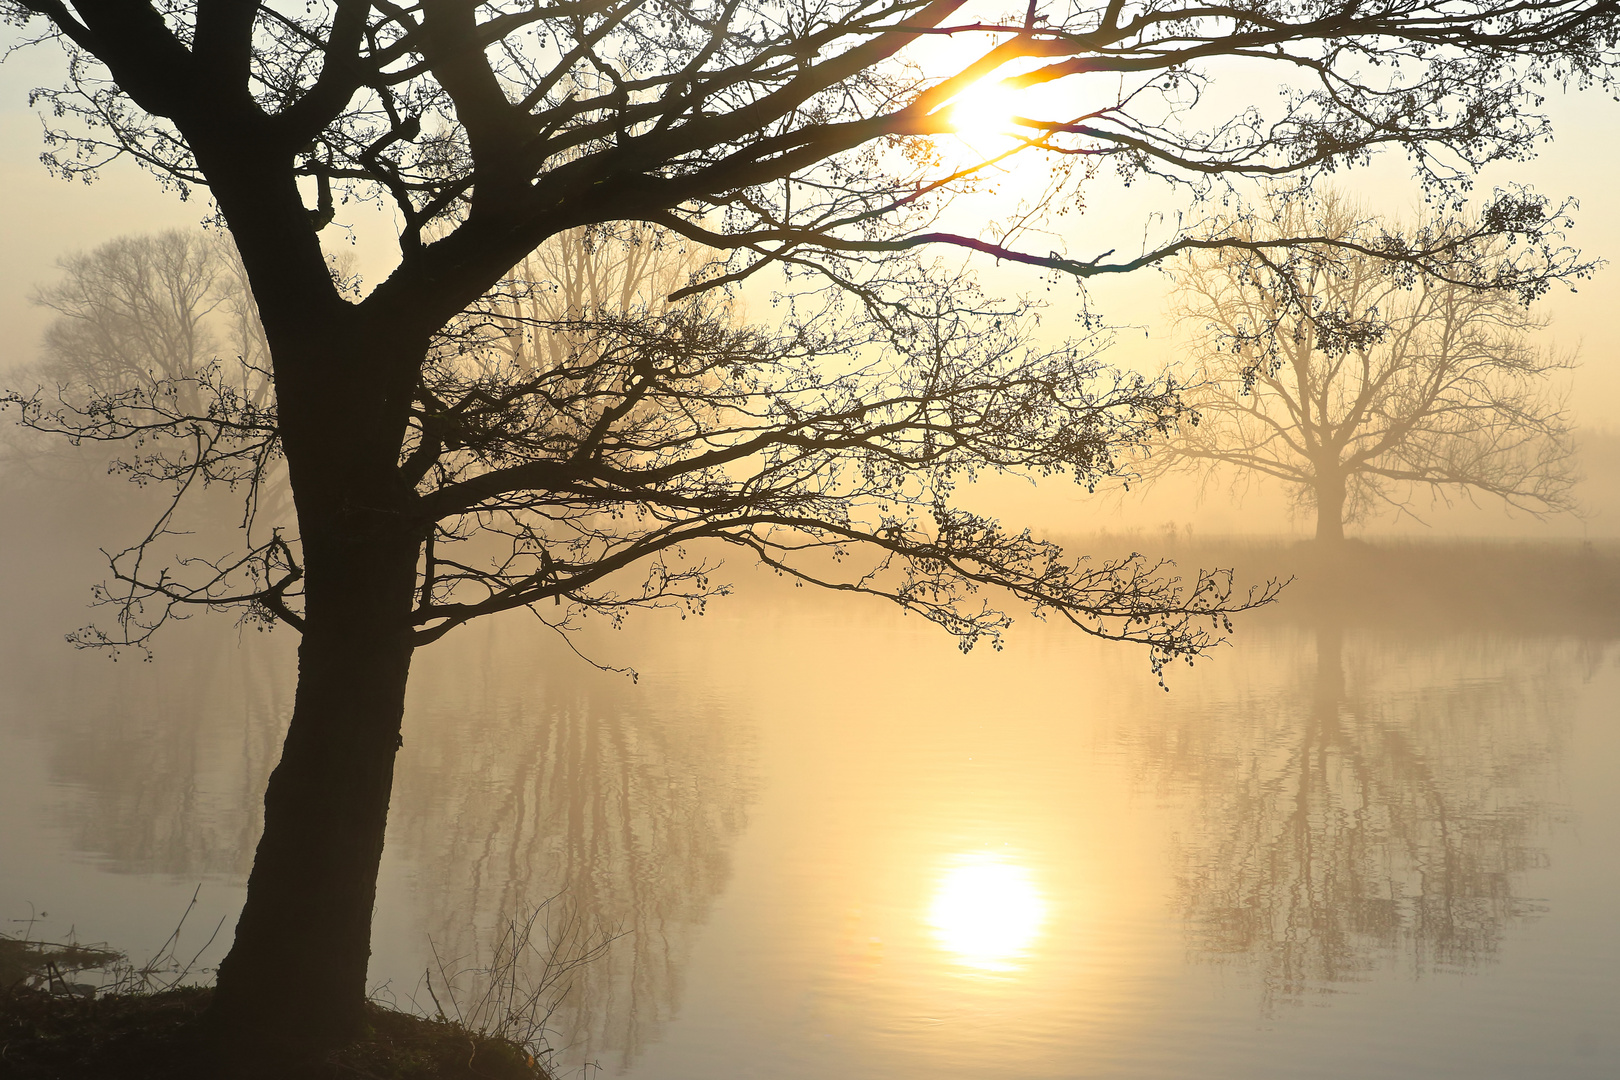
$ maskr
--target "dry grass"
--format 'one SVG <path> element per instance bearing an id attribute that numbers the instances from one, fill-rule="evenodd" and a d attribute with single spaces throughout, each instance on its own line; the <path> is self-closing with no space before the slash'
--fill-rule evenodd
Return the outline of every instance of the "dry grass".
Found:
<path id="1" fill-rule="evenodd" d="M 426 970 L 418 992 L 430 1002 L 435 1020 L 525 1048 L 535 1060 L 549 1065 L 557 1034 L 551 1026 L 552 1017 L 570 992 L 576 970 L 599 959 L 618 936 L 595 927 L 559 896 L 507 918 L 487 956 L 446 957 L 434 946 L 436 972 Z M 426 1013 L 421 997 L 413 994 L 412 1003 L 417 1012 Z"/>
<path id="2" fill-rule="evenodd" d="M 362 1037 L 318 1059 L 277 1060 L 274 1048 L 256 1047 L 248 1053 L 212 1037 L 204 1019 L 213 990 L 186 982 L 210 973 L 195 966 L 208 944 L 187 960 L 176 952 L 185 917 L 154 957 L 140 965 L 108 946 L 40 942 L 0 936 L 0 1076 L 8 1080 L 215 1080 L 221 1078 L 336 1080 L 532 1080 L 548 1077 L 550 1018 L 569 991 L 571 972 L 599 956 L 612 938 L 588 931 L 579 916 L 550 901 L 506 925 L 487 960 L 439 958 L 437 975 L 425 976 L 425 992 L 435 1015 L 403 1011 L 377 1001 L 368 1004 Z M 87 972 L 97 981 L 76 982 Z"/>
<path id="3" fill-rule="evenodd" d="M 0 993 L 0 1074 L 10 1080 L 210 1080 L 221 1078 L 337 1080 L 531 1080 L 547 1075 L 526 1048 L 504 1039 L 469 1030 L 456 1023 L 415 1016 L 373 1004 L 367 1008 L 367 1030 L 358 1040 L 317 1060 L 283 1061 L 266 1056 L 260 1047 L 248 1056 L 210 1039 L 202 1021 L 212 990 L 204 987 L 182 987 L 154 993 L 121 994 L 84 998 L 25 988 Z"/>

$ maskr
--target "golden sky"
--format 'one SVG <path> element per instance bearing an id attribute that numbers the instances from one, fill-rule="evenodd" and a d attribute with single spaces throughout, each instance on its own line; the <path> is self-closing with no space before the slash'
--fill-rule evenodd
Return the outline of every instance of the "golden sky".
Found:
<path id="1" fill-rule="evenodd" d="M 47 318 L 27 301 L 33 286 L 52 279 L 54 261 L 65 253 L 89 248 L 120 234 L 196 224 L 207 212 L 203 199 L 182 202 L 131 162 L 113 164 L 93 185 L 70 183 L 49 177 L 39 162 L 42 123 L 26 102 L 29 88 L 57 81 L 60 57 L 47 46 L 12 55 L 0 68 L 0 187 L 10 212 L 0 216 L 0 325 L 4 330 L 0 369 L 32 359 Z M 1612 181 L 1618 163 L 1614 136 L 1620 104 L 1596 93 L 1551 98 L 1557 138 L 1531 163 L 1495 167 L 1479 180 L 1479 192 L 1507 182 L 1528 184 L 1552 197 L 1573 196 L 1582 204 L 1573 241 L 1588 254 L 1620 261 L 1620 197 Z M 1620 426 L 1620 331 L 1611 312 L 1620 296 L 1620 269 L 1609 268 L 1574 293 L 1559 289 L 1546 303 L 1552 322 L 1545 344 L 1565 349 L 1579 344 L 1582 364 L 1575 378 L 1572 409 L 1578 424 L 1599 427 Z M 1175 209 L 1177 196 L 1164 187 L 1143 182 L 1126 191 L 1105 176 L 1090 186 L 1085 213 L 1062 219 L 1069 253 L 1081 257 L 1117 247 L 1122 257 L 1140 249 L 1147 228 L 1163 236 L 1165 225 L 1151 226 L 1154 216 Z M 1114 351 L 1115 362 L 1153 370 L 1176 358 L 1177 347 L 1164 312 L 1165 276 L 1151 271 L 1090 284 L 1093 307 L 1123 329 Z M 1376 210 L 1413 217 L 1421 201 L 1403 157 L 1385 153 L 1370 167 L 1343 174 L 1340 183 Z M 382 214 L 340 207 L 337 225 L 351 228 L 362 274 L 372 283 L 384 275 L 395 252 Z M 1033 291 L 1053 304 L 1045 326 L 1055 337 L 1067 332 L 1075 294 L 1062 285 L 1047 292 L 1040 276 L 985 264 L 979 271 L 991 292 Z M 325 234 L 335 248 L 348 247 L 349 236 L 337 228 Z M 1229 80 L 1221 91 L 1240 99 L 1244 87 Z M 1015 193 L 1019 179 L 1014 175 L 1004 189 Z"/>

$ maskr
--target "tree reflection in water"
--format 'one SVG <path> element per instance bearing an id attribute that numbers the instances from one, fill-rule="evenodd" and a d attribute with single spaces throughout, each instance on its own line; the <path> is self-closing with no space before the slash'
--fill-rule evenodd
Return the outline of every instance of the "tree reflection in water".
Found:
<path id="1" fill-rule="evenodd" d="M 1546 862 L 1541 840 L 1559 811 L 1549 797 L 1571 721 L 1574 690 L 1599 656 L 1575 641 L 1404 637 L 1386 632 L 1349 632 L 1327 614 L 1293 655 L 1295 675 L 1280 688 L 1240 696 L 1217 710 L 1188 710 L 1140 740 L 1154 774 L 1191 797 L 1190 822 L 1175 844 L 1177 895 L 1195 958 L 1251 964 L 1259 973 L 1266 1009 L 1391 966 L 1422 972 L 1472 969 L 1495 956 L 1507 925 L 1541 910 L 1526 888 L 1526 872 Z"/>
<path id="2" fill-rule="evenodd" d="M 18 728 L 45 738 L 50 782 L 73 793 L 56 805 L 57 823 L 66 830 L 70 849 L 96 857 L 98 864 L 114 872 L 159 875 L 178 880 L 244 882 L 262 822 L 262 789 L 277 758 L 292 697 L 290 667 L 280 641 L 245 649 L 216 626 L 184 628 L 192 640 L 181 640 L 154 664 L 110 664 L 103 656 L 74 654 L 55 640 L 8 680 L 7 710 L 19 718 Z"/>
<path id="3" fill-rule="evenodd" d="M 564 1058 L 623 1069 L 652 1041 L 677 1006 L 681 971 L 692 940 L 729 875 L 729 849 L 743 827 L 752 792 L 750 747 L 722 702 L 638 688 L 617 677 L 585 678 L 576 664 L 542 687 L 511 675 L 523 667 L 480 651 L 484 663 L 446 665 L 431 678 L 433 702 L 421 703 L 408 723 L 389 842 L 402 840 L 421 870 L 423 896 L 437 898 L 427 924 L 438 952 L 482 964 L 509 920 L 554 895 L 557 909 L 577 915 L 589 931 L 620 935 L 602 957 L 573 972 L 571 990 L 553 1024 L 570 1045 Z"/>
<path id="4" fill-rule="evenodd" d="M 678 685 L 671 691 L 595 673 L 569 654 L 538 672 L 535 655 L 555 655 L 523 632 L 477 634 L 435 661 L 409 711 L 390 822 L 390 844 L 413 869 L 417 910 L 406 924 L 447 957 L 488 958 L 493 934 L 553 894 L 590 929 L 621 935 L 605 955 L 571 974 L 572 990 L 553 1023 L 574 1058 L 622 1067 L 653 1039 L 677 1006 L 681 970 L 689 945 L 729 874 L 729 853 L 752 796 L 750 745 L 724 702 Z M 31 666 L 12 654 L 4 720 L 46 739 L 51 782 L 72 792 L 54 811 L 71 847 L 115 872 L 162 875 L 181 881 L 244 881 L 262 813 L 261 792 L 277 753 L 291 701 L 290 637 L 240 647 L 235 635 L 201 623 L 181 629 L 194 635 L 150 665 L 110 664 L 103 659 L 41 648 Z M 401 1000 L 414 988 L 396 977 L 390 990 Z"/>

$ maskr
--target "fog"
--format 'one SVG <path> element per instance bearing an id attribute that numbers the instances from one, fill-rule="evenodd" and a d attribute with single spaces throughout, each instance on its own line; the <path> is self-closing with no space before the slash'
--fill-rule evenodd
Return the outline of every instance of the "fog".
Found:
<path id="1" fill-rule="evenodd" d="M 593 615 L 568 639 L 521 609 L 454 628 L 412 659 L 367 976 L 374 997 L 425 1013 L 483 994 L 511 927 L 534 918 L 539 948 L 517 962 L 529 979 L 562 965 L 545 1031 L 557 1075 L 845 1077 L 968 1076 L 1612 1076 L 1620 1065 L 1620 937 L 1611 914 L 1620 878 L 1620 670 L 1620 343 L 1613 267 L 1540 300 L 1533 350 L 1578 352 L 1574 369 L 1548 376 L 1570 436 L 1570 509 L 1540 514 L 1483 493 L 1413 481 L 1346 522 L 1347 544 L 1317 543 L 1314 504 L 1284 483 L 1230 466 L 1152 477 L 1139 450 L 1093 490 L 1066 478 L 982 477 L 956 493 L 970 509 L 1099 561 L 1134 557 L 1185 583 L 1202 567 L 1230 570 L 1235 596 L 1281 584 L 1276 602 L 1210 619 L 1210 648 L 1157 669 L 1147 650 L 1014 605 L 1006 639 L 963 650 L 920 608 L 820 589 L 755 564 L 737 545 L 692 546 L 725 591 L 700 605 Z M 151 951 L 198 896 L 182 937 L 207 978 L 229 948 L 297 688 L 297 630 L 189 610 L 143 648 L 75 649 L 67 637 L 116 613 L 90 603 L 113 554 L 140 540 L 167 505 L 161 489 L 128 483 L 103 449 L 21 430 L 0 412 L 0 820 L 0 916 L 9 932 Z M 26 89 L 58 77 L 55 60 L 28 50 L 0 64 L 0 182 L 15 210 L 0 220 L 0 388 L 38 385 L 55 311 L 35 301 L 64 279 L 59 261 L 116 239 L 197 227 L 210 213 L 120 161 L 91 186 L 48 178 Z M 1593 95 L 1552 99 L 1557 137 L 1535 160 L 1487 173 L 1479 188 L 1512 180 L 1581 200 L 1571 242 L 1592 258 L 1620 258 L 1612 103 Z M 1112 325 L 1105 361 L 1131 371 L 1191 370 L 1194 330 L 1174 313 L 1168 275 L 1151 270 L 1090 286 L 1086 302 Z M 187 504 L 157 556 L 238 546 L 243 493 L 218 484 Z M 372 288 L 386 274 L 390 221 L 367 207 L 345 207 L 323 241 Z M 1374 211 L 1410 215 L 1420 200 L 1395 161 L 1334 179 Z M 1119 188 L 1108 228 L 1137 227 L 1163 191 Z M 1050 337 L 1069 331 L 1079 302 L 1061 289 L 1045 294 Z M 283 479 L 272 475 L 260 510 L 291 518 Z M 1035 277 L 982 267 L 987 285 L 1045 289 Z M 766 288 L 737 300 L 744 318 L 772 317 Z"/>

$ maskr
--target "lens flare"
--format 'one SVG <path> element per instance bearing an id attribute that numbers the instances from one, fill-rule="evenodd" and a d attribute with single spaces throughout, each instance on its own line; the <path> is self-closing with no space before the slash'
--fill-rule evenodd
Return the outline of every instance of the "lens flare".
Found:
<path id="1" fill-rule="evenodd" d="M 974 857 L 963 860 L 943 874 L 930 907 L 929 922 L 940 945 L 967 966 L 993 970 L 1004 968 L 1027 949 L 1039 933 L 1046 914 L 1046 905 L 1025 868 L 992 858 Z"/>

